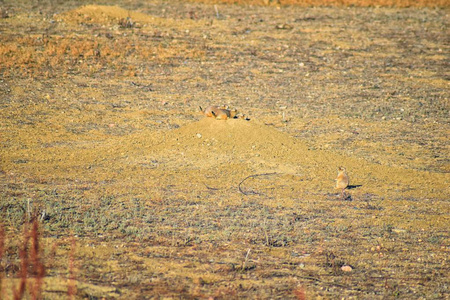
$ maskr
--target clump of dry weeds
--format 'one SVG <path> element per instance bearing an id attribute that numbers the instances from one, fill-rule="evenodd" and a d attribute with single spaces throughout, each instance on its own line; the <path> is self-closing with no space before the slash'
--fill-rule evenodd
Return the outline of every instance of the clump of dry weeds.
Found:
<path id="1" fill-rule="evenodd" d="M 35 219 L 31 222 L 25 223 L 22 238 L 23 238 L 22 242 L 18 247 L 18 254 L 20 261 L 17 274 L 19 278 L 19 282 L 17 286 L 12 285 L 12 291 L 13 299 L 21 299 L 27 294 L 33 299 L 40 299 L 43 285 L 43 279 L 45 275 L 45 266 L 43 262 L 42 254 L 43 250 L 40 244 L 40 234 L 39 225 L 37 219 Z M 3 262 L 0 266 L 0 295 L 3 295 L 7 293 L 2 284 L 2 275 L 6 270 L 5 264 L 3 258 L 5 254 L 6 242 L 6 233 L 2 224 L 0 224 L 0 262 Z M 29 278 L 34 278 L 30 282 Z"/>

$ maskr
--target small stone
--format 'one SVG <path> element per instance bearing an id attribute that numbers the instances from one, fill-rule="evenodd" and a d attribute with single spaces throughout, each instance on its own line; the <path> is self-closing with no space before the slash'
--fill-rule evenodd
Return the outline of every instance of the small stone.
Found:
<path id="1" fill-rule="evenodd" d="M 199 138 L 202 138 L 202 135 L 199 133 L 198 133 L 195 135 Z"/>
<path id="2" fill-rule="evenodd" d="M 341 270 L 345 272 L 350 272 L 354 269 L 352 267 L 348 265 L 345 265 L 341 267 Z"/>

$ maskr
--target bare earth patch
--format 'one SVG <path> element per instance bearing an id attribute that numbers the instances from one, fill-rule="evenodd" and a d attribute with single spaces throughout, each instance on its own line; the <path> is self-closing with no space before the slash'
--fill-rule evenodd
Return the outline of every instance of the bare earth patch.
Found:
<path id="1" fill-rule="evenodd" d="M 134 1 L 121 6 L 113 0 L 108 6 L 46 3 L 36 7 L 26 1 L 5 1 L 0 21 L 0 223 L 5 229 L 4 240 L 0 234 L 0 297 L 13 296 L 13 287 L 21 284 L 23 225 L 34 213 L 40 221 L 41 253 L 47 271 L 41 284 L 44 299 L 77 298 L 197 298 L 370 299 L 443 299 L 449 296 L 449 258 L 449 145 L 448 8 L 252 6 L 174 1 Z M 210 104 L 227 105 L 245 114 L 250 120 L 239 119 L 217 120 L 201 116 L 197 107 Z M 345 166 L 351 179 L 343 199 L 334 188 L 338 166 Z"/>

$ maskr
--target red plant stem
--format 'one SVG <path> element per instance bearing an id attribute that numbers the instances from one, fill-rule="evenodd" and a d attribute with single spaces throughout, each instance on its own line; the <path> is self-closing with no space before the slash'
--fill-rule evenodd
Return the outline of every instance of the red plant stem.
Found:
<path id="1" fill-rule="evenodd" d="M 2 224 L 0 222 L 0 262 L 2 261 L 5 245 L 5 237 L 6 237 L 4 228 Z M 0 266 L 0 299 L 4 299 L 4 295 L 3 293 L 4 291 L 2 287 L 3 271 L 1 268 L 1 264 Z"/>
<path id="2" fill-rule="evenodd" d="M 68 291 L 67 291 L 69 300 L 70 299 L 75 299 L 75 296 L 77 292 L 76 290 L 75 277 L 75 252 L 76 242 L 75 238 L 72 238 L 72 245 L 71 250 L 69 254 L 69 274 Z"/>
<path id="3" fill-rule="evenodd" d="M 39 236 L 39 225 L 37 220 L 35 219 L 33 223 L 31 234 L 33 245 L 31 252 L 31 260 L 33 264 L 33 273 L 35 276 L 35 283 L 32 289 L 31 288 L 32 299 L 40 299 L 40 293 L 43 282 L 43 278 L 45 275 L 45 269 L 44 265 L 41 261 L 40 255 Z"/>
<path id="4" fill-rule="evenodd" d="M 25 223 L 23 236 L 24 238 L 23 245 L 20 249 L 19 252 L 19 256 L 21 260 L 20 279 L 19 290 L 16 290 L 14 286 L 13 288 L 13 299 L 16 300 L 22 299 L 26 289 L 27 274 L 28 262 L 28 242 L 30 237 L 27 228 L 27 223 Z"/>

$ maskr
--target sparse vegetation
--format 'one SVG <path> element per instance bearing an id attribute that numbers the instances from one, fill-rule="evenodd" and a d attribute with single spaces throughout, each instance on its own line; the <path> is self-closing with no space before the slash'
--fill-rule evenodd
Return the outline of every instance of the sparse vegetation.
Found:
<path id="1" fill-rule="evenodd" d="M 2 2 L 0 17 L 0 298 L 59 299 L 166 297 L 227 299 L 254 298 L 312 299 L 317 298 L 399 299 L 440 299 L 448 297 L 448 185 L 449 179 L 448 136 L 448 85 L 446 55 L 449 51 L 447 32 L 447 4 L 443 1 L 326 1 L 313 8 L 308 1 L 231 1 L 240 5 L 210 5 L 226 1 L 129 1 L 125 7 L 91 5 L 79 7 L 79 2 L 21 1 Z M 251 120 L 202 118 L 197 108 L 214 104 L 235 107 Z M 334 190 L 337 166 L 345 166 L 351 180 L 343 198 Z"/>
<path id="2" fill-rule="evenodd" d="M 191 0 L 193 1 L 207 3 L 219 3 L 236 4 L 259 5 L 274 5 L 279 6 L 284 5 L 288 5 L 312 7 L 322 6 L 351 7 L 449 7 L 450 5 L 448 1 L 444 0 Z"/>

